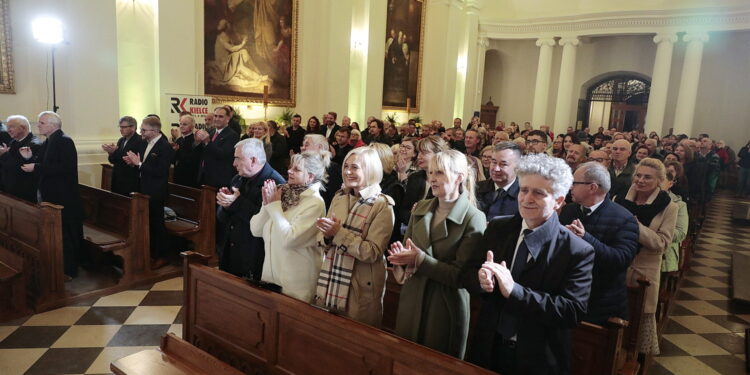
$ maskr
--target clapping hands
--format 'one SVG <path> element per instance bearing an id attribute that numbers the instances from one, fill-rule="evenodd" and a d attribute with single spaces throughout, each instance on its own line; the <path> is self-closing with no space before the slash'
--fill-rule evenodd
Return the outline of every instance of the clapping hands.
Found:
<path id="1" fill-rule="evenodd" d="M 322 217 L 317 219 L 315 224 L 318 229 L 324 234 L 324 237 L 329 239 L 334 237 L 337 234 L 341 227 L 341 220 L 332 214 L 331 218 L 326 217 Z"/>
<path id="2" fill-rule="evenodd" d="M 276 184 L 274 180 L 269 179 L 265 181 L 261 191 L 262 195 L 263 205 L 266 205 L 281 199 L 281 190 L 277 188 Z"/>
<path id="3" fill-rule="evenodd" d="M 505 260 L 498 264 L 494 262 L 493 257 L 494 256 L 492 251 L 488 251 L 486 260 L 480 269 L 478 274 L 480 286 L 484 291 L 489 293 L 494 290 L 496 281 L 502 295 L 507 298 L 514 287 L 515 283 L 512 277 L 511 272 L 506 265 Z"/>
<path id="4" fill-rule="evenodd" d="M 400 241 L 398 241 L 392 244 L 389 251 L 388 261 L 395 265 L 407 266 L 410 265 L 415 265 L 418 255 L 424 252 L 412 243 L 411 239 L 406 239 L 405 247 Z"/>

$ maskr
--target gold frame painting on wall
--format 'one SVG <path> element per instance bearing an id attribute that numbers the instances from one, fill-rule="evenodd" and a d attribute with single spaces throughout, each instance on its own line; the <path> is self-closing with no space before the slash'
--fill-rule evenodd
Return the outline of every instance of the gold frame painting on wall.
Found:
<path id="1" fill-rule="evenodd" d="M 0 0 L 0 93 L 15 94 L 14 81 L 14 72 L 12 56 L 12 46 L 10 24 L 9 0 Z"/>
<path id="2" fill-rule="evenodd" d="M 406 110 L 408 106 L 411 112 L 419 112 L 422 60 L 424 45 L 424 28 L 426 9 L 426 3 L 422 0 L 388 0 L 387 5 L 384 76 L 383 81 L 383 108 L 387 110 Z"/>
<path id="3" fill-rule="evenodd" d="M 296 106 L 296 78 L 298 10 L 298 0 L 204 0 L 204 79 L 205 95 L 209 95 L 219 102 L 253 102 L 281 106 L 292 107 Z"/>

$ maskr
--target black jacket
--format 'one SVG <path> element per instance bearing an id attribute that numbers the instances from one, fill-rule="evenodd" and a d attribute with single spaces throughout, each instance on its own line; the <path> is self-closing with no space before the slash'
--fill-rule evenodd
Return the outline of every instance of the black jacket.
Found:
<path id="1" fill-rule="evenodd" d="M 38 189 L 41 194 L 42 201 L 64 206 L 62 213 L 62 221 L 73 220 L 80 220 L 83 214 L 81 200 L 78 188 L 77 151 L 73 140 L 59 129 L 48 136 L 40 148 L 38 156 L 33 158 L 35 165 L 33 173 L 38 177 Z"/>
<path id="2" fill-rule="evenodd" d="M 195 144 L 194 133 L 187 136 L 178 138 L 175 143 L 179 146 L 174 155 L 173 163 L 174 165 L 173 177 L 174 183 L 192 187 L 199 187 L 198 177 L 204 145 L 201 143 Z"/>
<path id="3" fill-rule="evenodd" d="M 334 197 L 336 192 L 341 189 L 343 181 L 342 176 L 342 168 L 341 164 L 331 161 L 326 171 L 328 179 L 324 186 L 325 190 L 321 191 L 321 195 L 324 200 L 326 208 L 330 207 L 330 205 Z"/>
<path id="4" fill-rule="evenodd" d="M 144 142 L 141 136 L 137 134 L 133 134 L 129 140 L 125 143 L 126 137 L 121 137 L 117 142 L 117 149 L 109 155 L 108 160 L 113 166 L 111 185 L 112 192 L 127 196 L 132 192 L 139 191 L 139 180 L 140 172 L 137 166 L 129 166 L 122 158 L 130 151 L 139 153 Z"/>
<path id="5" fill-rule="evenodd" d="M 305 128 L 301 126 L 296 130 L 291 126 L 287 128 L 288 137 L 287 142 L 288 148 L 295 153 L 300 153 L 301 151 L 300 149 L 303 143 L 306 133 Z"/>
<path id="6" fill-rule="evenodd" d="M 273 179 L 278 186 L 286 182 L 267 162 L 261 171 L 255 176 L 251 178 L 247 178 L 237 175 L 232 178 L 230 185 L 239 189 L 241 195 L 227 208 L 219 206 L 217 210 L 217 231 L 222 232 L 219 237 L 221 242 L 217 246 L 220 257 L 219 269 L 238 276 L 248 276 L 256 280 L 260 280 L 264 258 L 264 243 L 263 238 L 253 236 L 250 230 L 249 222 L 252 217 L 259 212 L 262 205 L 262 195 L 261 188 L 266 180 Z"/>
<path id="7" fill-rule="evenodd" d="M 144 159 L 144 154 L 149 142 L 144 141 L 139 151 L 139 156 L 141 157 L 140 176 L 140 192 L 149 195 L 151 199 L 162 201 L 166 200 L 168 189 L 168 184 L 169 170 L 173 157 L 173 150 L 166 138 L 163 133 Z"/>
<path id="8" fill-rule="evenodd" d="M 33 203 L 37 203 L 37 174 L 24 172 L 20 167 L 24 164 L 29 163 L 34 159 L 27 160 L 22 157 L 19 151 L 21 147 L 29 147 L 34 155 L 38 155 L 41 145 L 41 141 L 30 132 L 22 141 L 11 140 L 9 145 L 8 143 L 9 150 L 4 154 L 0 156 L 0 162 L 2 174 L 3 190 L 7 193 Z"/>
<path id="9" fill-rule="evenodd" d="M 234 147 L 239 140 L 239 134 L 226 126 L 213 141 L 212 140 L 216 130 L 212 131 L 209 135 L 209 141 L 205 146 L 203 151 L 200 175 L 200 183 L 219 188 L 228 186 L 235 173 L 233 165 L 234 155 Z"/>
<path id="10" fill-rule="evenodd" d="M 591 286 L 594 251 L 590 245 L 559 224 L 558 215 L 554 215 L 525 238 L 531 258 L 522 272 L 508 298 L 503 297 L 497 288 L 491 293 L 483 293 L 470 361 L 487 368 L 491 365 L 492 349 L 500 319 L 511 319 L 515 322 L 516 334 L 516 361 L 519 374 L 570 374 L 571 329 L 578 325 L 585 313 Z M 494 258 L 497 262 L 514 253 L 522 225 L 521 216 L 508 217 L 490 221 L 483 238 L 483 248 L 494 251 Z M 470 290 L 478 291 L 477 267 L 470 273 L 472 284 L 467 284 Z"/>
<path id="11" fill-rule="evenodd" d="M 276 133 L 270 137 L 271 147 L 271 156 L 269 161 L 273 169 L 282 175 L 287 175 L 287 171 L 289 159 L 289 149 L 287 145 L 287 141 L 285 137 L 278 133 Z"/>
<path id="12" fill-rule="evenodd" d="M 476 191 L 477 205 L 480 210 L 485 213 L 488 221 L 491 221 L 494 217 L 503 216 L 515 215 L 519 213 L 518 203 L 519 183 L 517 177 L 514 182 L 510 187 L 504 196 L 500 197 L 496 192 L 496 187 L 493 179 L 488 179 L 477 183 Z"/>
<path id="13" fill-rule="evenodd" d="M 412 209 L 415 203 L 423 199 L 433 198 L 431 189 L 427 185 L 427 173 L 423 170 L 418 170 L 408 176 L 404 183 L 405 187 L 405 191 L 403 200 L 401 204 L 396 206 L 398 210 L 397 215 L 397 219 L 402 223 L 408 223 L 410 218 Z"/>
<path id="14" fill-rule="evenodd" d="M 330 134 L 327 138 L 329 145 L 331 145 L 335 144 L 335 135 L 337 131 L 341 128 L 340 125 L 334 123 L 333 129 Z M 319 130 L 319 134 L 323 135 L 325 138 L 328 129 L 327 125 L 323 124 L 322 123 Z"/>
<path id="15" fill-rule="evenodd" d="M 626 274 L 628 268 L 639 249 L 639 228 L 636 220 L 628 210 L 606 197 L 600 206 L 589 215 L 584 217 L 579 204 L 573 203 L 565 206 L 562 210 L 560 216 L 560 224 L 567 225 L 579 218 L 585 229 L 584 240 L 593 246 L 595 253 L 595 259 L 593 271 L 593 279 L 587 313 L 584 320 L 599 325 L 604 325 L 610 317 L 617 317 L 628 320 L 628 304 L 626 282 Z"/>

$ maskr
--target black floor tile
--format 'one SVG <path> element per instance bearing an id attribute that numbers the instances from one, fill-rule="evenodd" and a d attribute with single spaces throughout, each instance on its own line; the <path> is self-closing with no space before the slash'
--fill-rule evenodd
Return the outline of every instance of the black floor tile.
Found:
<path id="1" fill-rule="evenodd" d="M 670 319 L 663 331 L 663 334 L 694 334 L 694 332 L 676 321 Z"/>
<path id="2" fill-rule="evenodd" d="M 737 375 L 745 374 L 745 362 L 735 356 L 723 355 L 719 355 L 717 356 L 696 356 L 695 358 L 705 363 L 719 373 L 728 375 L 739 374 Z"/>
<path id="3" fill-rule="evenodd" d="M 20 326 L 0 343 L 0 349 L 19 348 L 49 348 L 69 327 L 67 326 Z"/>
<path id="4" fill-rule="evenodd" d="M 184 301 L 183 298 L 183 291 L 150 291 L 144 298 L 138 306 L 175 306 L 182 305 Z"/>
<path id="5" fill-rule="evenodd" d="M 717 333 L 713 334 L 701 334 L 701 336 L 724 349 L 733 354 L 745 354 L 745 344 L 744 339 L 740 336 L 736 334 L 730 333 Z"/>
<path id="6" fill-rule="evenodd" d="M 168 330 L 170 325 L 123 325 L 114 337 L 110 341 L 106 346 L 160 346 L 161 338 Z"/>
<path id="7" fill-rule="evenodd" d="M 54 348 L 46 351 L 27 371 L 24 375 L 72 374 L 82 374 L 88 369 L 104 348 Z"/>
<path id="8" fill-rule="evenodd" d="M 78 325 L 119 325 L 123 324 L 135 309 L 135 306 L 127 306 L 123 307 L 92 307 L 74 324 Z"/>
<path id="9" fill-rule="evenodd" d="M 703 316 L 707 319 L 733 332 L 744 332 L 745 329 L 750 328 L 750 323 L 747 322 L 733 315 L 723 315 L 719 316 Z"/>

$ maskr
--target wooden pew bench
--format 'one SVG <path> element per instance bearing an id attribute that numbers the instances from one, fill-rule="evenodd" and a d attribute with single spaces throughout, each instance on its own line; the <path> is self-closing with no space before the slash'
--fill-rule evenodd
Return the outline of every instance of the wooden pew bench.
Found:
<path id="1" fill-rule="evenodd" d="M 195 251 L 212 258 L 210 262 L 214 264 L 218 262 L 216 255 L 216 189 L 205 185 L 201 189 L 197 189 L 169 182 L 169 188 L 166 206 L 174 210 L 177 216 L 177 221 L 165 222 L 169 234 L 186 239 L 193 242 Z"/>
<path id="2" fill-rule="evenodd" d="M 208 260 L 197 253 L 185 253 L 183 276 L 184 284 L 184 306 L 183 339 L 245 373 L 252 374 L 302 374 L 309 375 L 350 374 L 423 374 L 427 375 L 458 374 L 492 374 L 492 372 L 395 336 L 383 331 L 325 311 L 287 296 L 250 285 L 245 280 L 206 265 Z"/>
<path id="3" fill-rule="evenodd" d="M 23 259 L 4 248 L 0 247 L 0 321 L 11 319 L 22 315 L 27 312 L 26 290 L 25 283 L 23 276 Z"/>
<path id="4" fill-rule="evenodd" d="M 110 364 L 110 370 L 116 375 L 149 375 L 153 374 L 168 375 L 198 374 L 203 375 L 215 374 L 230 375 L 241 375 L 242 373 L 205 352 L 180 339 L 170 332 L 163 337 L 159 349 L 153 349 L 141 351 L 117 360 Z"/>
<path id="5" fill-rule="evenodd" d="M 21 269 L 15 268 L 19 263 L 5 258 L 4 261 L 13 262 L 9 266 L 20 272 L 25 288 L 26 305 L 37 312 L 45 311 L 60 303 L 65 296 L 63 266 L 63 255 L 61 213 L 62 207 L 48 203 L 34 204 L 24 201 L 12 196 L 0 193 L 0 246 L 6 251 L 22 260 Z M 8 276 L 12 278 L 20 276 L 12 276 Z"/>
<path id="6" fill-rule="evenodd" d="M 84 240 L 88 246 L 103 252 L 110 252 L 123 259 L 123 274 L 121 283 L 128 283 L 135 280 L 136 276 L 149 271 L 150 267 L 148 196 L 138 193 L 133 193 L 128 197 L 79 183 L 79 191 L 83 205 L 85 218 L 83 227 L 84 235 Z"/>

